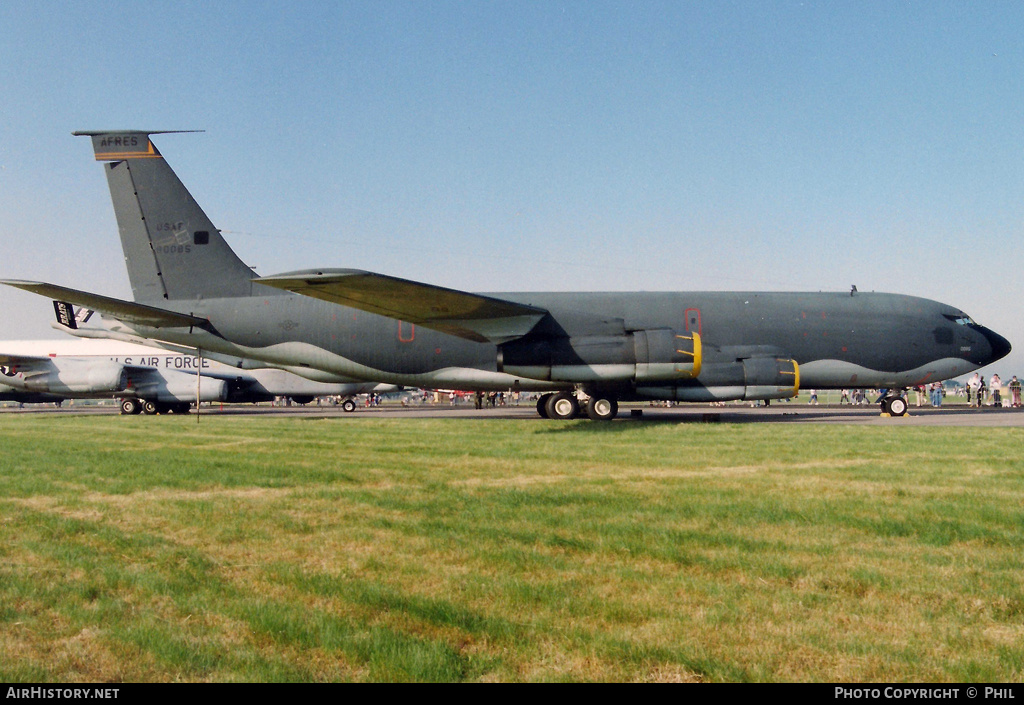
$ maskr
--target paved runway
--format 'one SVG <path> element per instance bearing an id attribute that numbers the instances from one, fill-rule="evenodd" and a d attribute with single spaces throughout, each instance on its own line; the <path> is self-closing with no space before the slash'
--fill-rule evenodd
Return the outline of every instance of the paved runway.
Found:
<path id="1" fill-rule="evenodd" d="M 1024 427 L 1024 409 L 950 407 L 942 409 L 912 407 L 904 417 L 882 417 L 877 406 L 814 406 L 781 403 L 767 407 L 690 405 L 668 408 L 637 405 L 623 405 L 615 422 L 655 422 L 788 423 L 814 423 L 925 426 Z M 467 407 L 428 406 L 361 408 L 350 414 L 340 414 L 352 418 L 489 418 L 520 419 L 551 423 L 539 417 L 532 405 L 478 410 Z M 337 415 L 342 412 L 320 409 L 321 415 Z M 304 414 L 318 414 L 314 407 L 296 412 Z"/>
<path id="2" fill-rule="evenodd" d="M 905 417 L 882 417 L 876 405 L 855 407 L 831 405 L 809 406 L 805 404 L 778 402 L 768 407 L 753 407 L 731 404 L 721 408 L 708 405 L 689 405 L 667 408 L 636 404 L 623 404 L 615 423 L 655 422 L 694 423 L 801 423 L 918 426 L 1024 427 L 1024 409 L 1008 409 L 989 407 L 979 409 L 960 406 L 911 408 Z M 480 419 L 508 419 L 531 420 L 541 423 L 557 423 L 544 420 L 538 416 L 532 403 L 519 405 L 476 410 L 470 405 L 429 405 L 362 407 L 351 413 L 344 413 L 340 407 L 309 405 L 305 406 L 273 407 L 266 405 L 244 405 L 204 406 L 201 413 L 212 416 L 268 416 L 306 418 L 336 418 L 340 420 L 423 418 Z M 24 409 L 10 408 L 0 409 L 0 414 L 118 414 L 116 406 L 65 406 L 59 409 L 48 405 L 26 405 Z M 148 417 L 140 416 L 126 421 L 145 423 Z"/>

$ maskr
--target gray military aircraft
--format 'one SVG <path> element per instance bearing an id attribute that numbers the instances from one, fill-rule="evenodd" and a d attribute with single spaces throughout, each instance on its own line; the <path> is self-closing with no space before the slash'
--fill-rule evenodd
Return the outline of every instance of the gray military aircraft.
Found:
<path id="1" fill-rule="evenodd" d="M 664 292 L 660 293 L 469 293 L 359 270 L 319 269 L 259 277 L 239 259 L 151 142 L 155 131 L 75 132 L 92 138 L 96 160 L 104 162 L 135 302 L 121 300 L 46 283 L 9 280 L 3 283 L 101 312 L 112 334 L 131 335 L 216 353 L 263 360 L 309 376 L 316 371 L 412 387 L 545 392 L 536 407 L 542 417 L 566 419 L 579 415 L 583 399 L 587 415 L 596 420 L 614 419 L 620 400 L 655 399 L 701 402 L 724 400 L 767 400 L 794 397 L 801 386 L 818 389 L 868 387 L 897 389 L 958 376 L 1002 358 L 1011 350 L 1008 341 L 952 306 L 917 297 L 879 293 Z M 906 411 L 905 401 L 893 393 L 882 400 L 882 410 L 898 416 Z"/>
<path id="2" fill-rule="evenodd" d="M 0 341 L 0 400 L 27 403 L 57 402 L 67 399 L 117 399 L 122 414 L 188 413 L 196 399 L 205 402 L 252 403 L 287 397 L 299 404 L 308 403 L 321 396 L 341 397 L 344 411 L 355 410 L 355 395 L 373 392 L 395 391 L 396 387 L 369 382 L 334 381 L 330 382 L 313 381 L 279 369 L 241 368 L 210 359 L 201 359 L 189 354 L 114 340 L 70 340 Z"/>

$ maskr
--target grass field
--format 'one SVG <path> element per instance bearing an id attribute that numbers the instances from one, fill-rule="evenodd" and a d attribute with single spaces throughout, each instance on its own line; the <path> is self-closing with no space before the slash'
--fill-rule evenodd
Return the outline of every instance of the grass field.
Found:
<path id="1" fill-rule="evenodd" d="M 333 680 L 522 681 L 1018 681 L 1024 678 L 1024 430 L 802 425 L 548 422 L 537 420 L 402 420 L 206 417 L 10 416 L 0 416 L 0 681 L 310 681 Z"/>

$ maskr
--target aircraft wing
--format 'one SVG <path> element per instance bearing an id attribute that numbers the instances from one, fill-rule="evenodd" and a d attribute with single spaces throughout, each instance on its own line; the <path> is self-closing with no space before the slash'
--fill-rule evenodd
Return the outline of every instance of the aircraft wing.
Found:
<path id="1" fill-rule="evenodd" d="M 124 300 L 94 294 L 46 283 L 16 280 L 0 280 L 0 283 L 44 296 L 53 299 L 67 302 L 101 312 L 124 322 L 155 328 L 170 327 L 186 327 L 193 326 L 206 328 L 210 323 L 207 319 Z"/>
<path id="2" fill-rule="evenodd" d="M 308 270 L 258 278 L 255 282 L 419 325 L 473 341 L 499 343 L 524 336 L 548 313 L 545 309 L 494 298 L 359 270 L 343 269 Z"/>
<path id="3" fill-rule="evenodd" d="M 44 363 L 49 363 L 50 358 L 45 356 L 39 356 L 20 354 L 13 354 L 0 351 L 0 374 L 6 374 L 10 368 L 31 369 Z"/>

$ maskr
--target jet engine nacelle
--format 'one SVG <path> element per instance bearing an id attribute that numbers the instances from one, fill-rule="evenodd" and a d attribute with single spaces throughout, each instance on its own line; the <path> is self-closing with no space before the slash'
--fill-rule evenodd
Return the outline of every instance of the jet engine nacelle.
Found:
<path id="1" fill-rule="evenodd" d="M 52 369 L 28 374 L 24 378 L 24 389 L 31 391 L 59 394 L 81 394 L 112 393 L 124 390 L 127 384 L 125 371 L 123 365 L 112 362 L 100 363 L 89 361 L 68 359 L 51 361 Z"/>
<path id="2" fill-rule="evenodd" d="M 699 378 L 690 383 L 668 386 L 637 386 L 637 395 L 652 398 L 691 402 L 706 402 L 736 400 L 759 400 L 792 398 L 799 391 L 799 367 L 795 360 L 773 357 L 754 357 L 727 363 L 704 364 Z"/>
<path id="3" fill-rule="evenodd" d="M 161 370 L 158 376 L 149 375 L 143 380 L 133 385 L 131 390 L 135 396 L 146 400 L 170 403 L 179 402 L 195 402 L 197 395 L 196 375 L 172 370 Z M 226 401 L 228 397 L 228 383 L 224 380 L 203 375 L 199 385 L 199 400 L 205 402 Z"/>
<path id="4" fill-rule="evenodd" d="M 637 330 L 624 335 L 523 339 L 507 343 L 498 348 L 497 371 L 525 378 L 548 381 L 577 383 L 596 382 L 631 382 L 639 384 L 693 379 L 700 373 L 702 360 L 700 335 L 693 333 L 683 333 L 670 329 Z"/>

